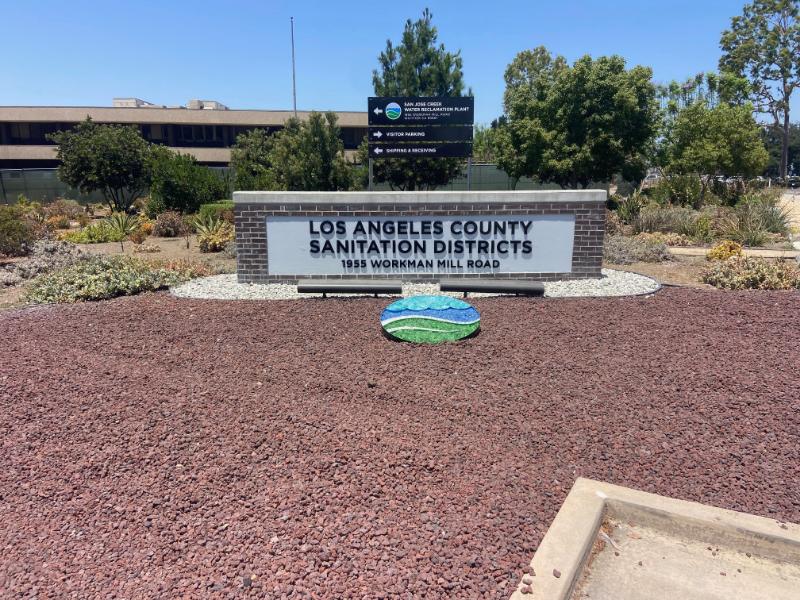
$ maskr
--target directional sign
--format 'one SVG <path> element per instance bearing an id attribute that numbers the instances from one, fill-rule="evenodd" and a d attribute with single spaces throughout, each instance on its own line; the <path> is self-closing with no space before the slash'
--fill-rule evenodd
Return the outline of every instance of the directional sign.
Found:
<path id="1" fill-rule="evenodd" d="M 451 125 L 460 124 L 471 125 L 474 121 L 474 97 L 368 97 L 368 113 L 369 125 L 417 125 L 430 124 Z"/>
<path id="2" fill-rule="evenodd" d="M 369 128 L 369 143 L 420 142 L 438 142 L 442 141 L 459 142 L 471 142 L 473 138 L 473 131 L 471 126 L 427 126 L 383 127 L 374 126 Z"/>
<path id="3" fill-rule="evenodd" d="M 393 144 L 369 145 L 369 158 L 453 158 L 455 157 L 462 158 L 471 156 L 472 152 L 472 144 L 460 142 L 459 143 L 423 144 Z"/>

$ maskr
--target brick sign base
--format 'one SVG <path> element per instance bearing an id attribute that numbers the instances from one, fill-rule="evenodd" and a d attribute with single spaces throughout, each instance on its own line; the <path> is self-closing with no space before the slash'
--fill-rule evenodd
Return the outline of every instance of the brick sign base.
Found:
<path id="1" fill-rule="evenodd" d="M 546 281 L 600 277 L 602 264 L 606 192 L 602 190 L 581 191 L 409 192 L 234 192 L 238 282 L 246 283 L 294 283 L 301 278 L 332 279 L 402 279 L 406 281 L 436 281 L 442 277 L 489 278 L 516 278 Z M 574 222 L 571 256 L 563 257 L 559 263 L 568 265 L 561 271 L 534 272 L 362 273 L 352 271 L 338 274 L 322 274 L 310 272 L 277 273 L 270 269 L 269 251 L 282 254 L 275 264 L 293 264 L 288 255 L 299 252 L 290 236 L 285 245 L 277 244 L 277 237 L 270 245 L 267 236 L 267 220 L 278 221 L 275 217 L 307 218 L 313 231 L 321 220 L 347 222 L 347 228 L 362 219 L 366 222 L 383 218 L 452 222 L 456 216 L 459 220 L 519 219 L 528 216 L 539 221 L 546 221 L 545 215 L 554 215 L 553 220 Z M 536 252 L 545 256 L 549 248 L 537 247 Z M 560 249 L 567 240 L 556 240 Z M 305 264 L 309 264 L 308 256 L 301 256 Z"/>

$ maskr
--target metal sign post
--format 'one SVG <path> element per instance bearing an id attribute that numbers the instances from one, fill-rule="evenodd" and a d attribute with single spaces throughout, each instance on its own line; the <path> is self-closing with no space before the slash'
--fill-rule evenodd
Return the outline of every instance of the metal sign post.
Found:
<path id="1" fill-rule="evenodd" d="M 368 162 L 368 189 L 369 191 L 373 191 L 373 159 L 369 157 Z"/>

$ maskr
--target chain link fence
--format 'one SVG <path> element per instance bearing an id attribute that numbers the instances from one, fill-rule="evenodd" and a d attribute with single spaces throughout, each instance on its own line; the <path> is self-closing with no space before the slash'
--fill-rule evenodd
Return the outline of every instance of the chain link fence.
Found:
<path id="1" fill-rule="evenodd" d="M 85 204 L 105 201 L 101 193 L 82 194 L 79 190 L 71 188 L 59 180 L 56 169 L 0 169 L 0 202 L 9 204 L 15 203 L 21 194 L 33 201 L 47 202 L 60 198 L 74 199 Z M 503 171 L 493 164 L 473 164 L 471 176 L 471 190 L 476 191 L 511 190 L 561 189 L 556 185 L 539 183 L 527 178 L 520 179 L 515 186 L 513 180 Z M 455 179 L 449 184 L 438 189 L 452 191 L 468 190 L 466 167 L 461 176 Z M 375 188 L 381 190 L 389 190 L 388 184 L 376 184 Z"/>

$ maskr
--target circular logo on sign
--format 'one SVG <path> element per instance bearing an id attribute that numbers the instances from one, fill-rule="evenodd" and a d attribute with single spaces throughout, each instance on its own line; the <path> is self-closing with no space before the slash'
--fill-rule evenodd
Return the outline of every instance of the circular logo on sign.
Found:
<path id="1" fill-rule="evenodd" d="M 385 113 L 388 119 L 393 120 L 397 120 L 401 116 L 402 110 L 400 105 L 396 102 L 392 102 L 387 105 L 385 109 Z"/>
<path id="2" fill-rule="evenodd" d="M 443 342 L 460 340 L 476 333 L 480 326 L 480 313 L 473 307 L 464 301 L 446 296 L 414 296 L 394 302 L 384 309 L 381 315 L 381 324 L 385 332 L 392 338 L 403 341 L 434 344 Z"/>

